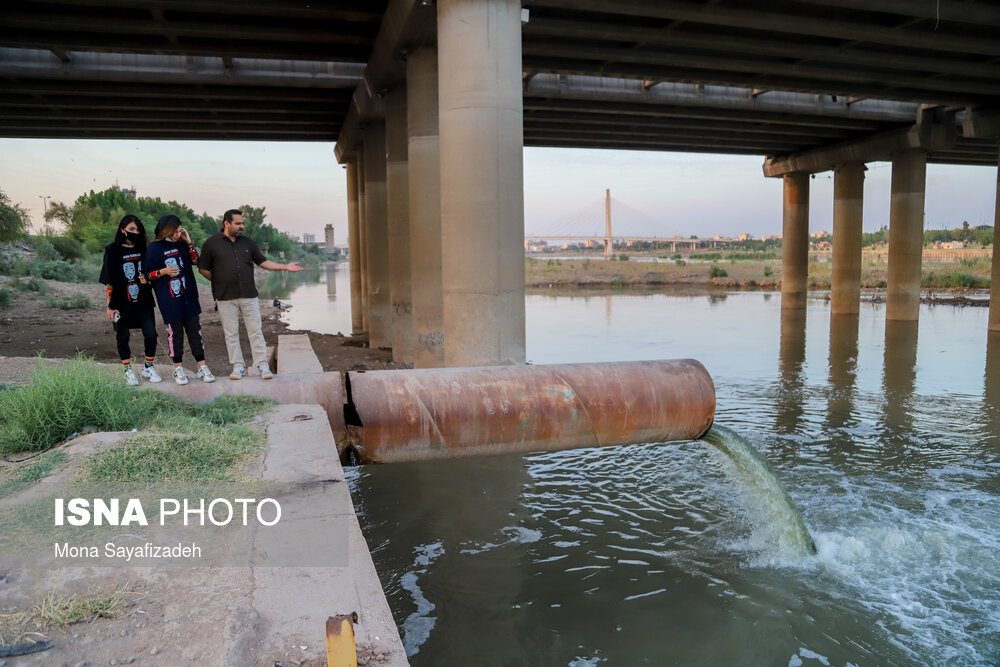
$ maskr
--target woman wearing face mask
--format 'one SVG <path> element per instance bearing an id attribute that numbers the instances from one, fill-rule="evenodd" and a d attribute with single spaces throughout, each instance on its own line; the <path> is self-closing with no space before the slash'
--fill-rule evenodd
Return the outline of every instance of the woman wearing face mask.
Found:
<path id="1" fill-rule="evenodd" d="M 139 218 L 133 215 L 126 215 L 120 222 L 113 242 L 106 247 L 99 282 L 106 286 L 106 314 L 116 333 L 116 341 L 127 385 L 135 386 L 141 382 L 131 365 L 130 333 L 131 329 L 142 329 L 144 341 L 145 361 L 141 376 L 154 383 L 162 381 L 153 366 L 157 342 L 154 314 L 154 300 L 152 290 L 144 274 L 143 267 L 147 241 L 144 228 Z"/>
<path id="2" fill-rule="evenodd" d="M 183 338 L 186 333 L 190 349 L 198 365 L 197 376 L 207 383 L 216 379 L 205 363 L 205 357 L 200 328 L 200 306 L 197 287 L 192 267 L 196 265 L 198 254 L 177 216 L 170 214 L 160 218 L 155 229 L 156 240 L 149 245 L 146 255 L 147 276 L 153 285 L 157 302 L 166 327 L 168 338 L 168 352 L 174 364 L 173 378 L 178 385 L 187 385 L 188 379 L 182 364 L 183 354 Z"/>

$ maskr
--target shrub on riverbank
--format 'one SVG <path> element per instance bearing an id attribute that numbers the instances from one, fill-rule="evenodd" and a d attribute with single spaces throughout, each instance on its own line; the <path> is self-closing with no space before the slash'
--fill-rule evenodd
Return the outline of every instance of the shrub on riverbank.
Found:
<path id="1" fill-rule="evenodd" d="M 48 288 L 44 281 L 34 277 L 31 277 L 26 280 L 18 281 L 15 285 L 17 288 L 25 291 L 32 291 L 42 295 L 47 294 Z"/>
<path id="2" fill-rule="evenodd" d="M 12 292 L 5 288 L 0 288 L 0 308 L 10 306 L 13 302 L 14 298 Z"/>
<path id="3" fill-rule="evenodd" d="M 713 264 L 710 268 L 709 273 L 710 278 L 728 277 L 728 272 L 717 265 Z"/>
<path id="4" fill-rule="evenodd" d="M 65 310 L 83 310 L 91 308 L 91 301 L 87 295 L 78 293 L 68 296 L 59 298 L 53 297 L 49 297 L 46 301 L 50 307 Z"/>
<path id="5" fill-rule="evenodd" d="M 982 278 L 960 271 L 943 273 L 930 272 L 921 279 L 921 286 L 927 288 L 954 289 L 969 288 L 967 289 L 990 288 L 992 281 L 988 278 Z"/>

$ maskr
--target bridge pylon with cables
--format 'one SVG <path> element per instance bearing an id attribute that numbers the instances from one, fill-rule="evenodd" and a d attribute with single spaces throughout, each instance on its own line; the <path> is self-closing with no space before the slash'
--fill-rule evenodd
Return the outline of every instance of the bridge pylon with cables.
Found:
<path id="1" fill-rule="evenodd" d="M 589 246 L 603 243 L 605 259 L 609 259 L 614 251 L 615 242 L 649 242 L 670 246 L 671 252 L 675 252 L 678 248 L 719 247 L 735 240 L 717 237 L 711 239 L 696 237 L 685 237 L 670 229 L 661 221 L 611 196 L 610 189 L 606 189 L 604 199 L 600 206 L 595 202 L 557 221 L 545 233 L 525 233 L 525 247 L 530 247 L 533 241 L 553 241 L 584 242 Z M 618 212 L 618 223 L 613 227 L 613 210 Z M 602 220 L 604 224 L 602 230 L 599 225 Z M 613 233 L 614 228 L 619 230 L 618 234 Z"/>

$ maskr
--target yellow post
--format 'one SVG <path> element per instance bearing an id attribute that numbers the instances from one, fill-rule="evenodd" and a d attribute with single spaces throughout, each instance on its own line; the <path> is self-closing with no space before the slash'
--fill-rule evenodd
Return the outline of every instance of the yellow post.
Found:
<path id="1" fill-rule="evenodd" d="M 326 634 L 328 667 L 357 667 L 357 652 L 353 628 L 353 624 L 357 622 L 358 617 L 356 612 L 329 617 L 326 623 Z"/>

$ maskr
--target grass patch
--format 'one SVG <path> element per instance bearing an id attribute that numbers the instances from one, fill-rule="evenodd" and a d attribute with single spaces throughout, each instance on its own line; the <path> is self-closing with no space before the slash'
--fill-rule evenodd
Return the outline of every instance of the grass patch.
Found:
<path id="1" fill-rule="evenodd" d="M 181 482 L 234 481 L 242 479 L 243 472 L 265 447 L 266 439 L 261 432 L 245 424 L 275 402 L 261 397 L 241 396 L 223 396 L 205 404 L 187 403 L 170 396 L 167 403 L 159 407 L 148 428 L 108 450 L 88 456 L 81 469 L 80 481 L 101 483 L 174 481 Z"/>
<path id="2" fill-rule="evenodd" d="M 54 590 L 40 593 L 41 601 L 30 610 L 0 613 L 0 645 L 10 646 L 25 643 L 36 643 L 46 639 L 45 635 L 38 631 L 54 628 L 63 628 L 78 622 L 89 622 L 101 617 L 113 619 L 119 618 L 131 602 L 132 592 L 122 585 L 106 593 L 92 592 L 86 596 L 60 595 Z"/>
<path id="3" fill-rule="evenodd" d="M 81 293 L 65 297 L 50 297 L 45 301 L 50 307 L 65 310 L 89 309 L 91 306 L 90 298 L 86 295 Z"/>
<path id="4" fill-rule="evenodd" d="M 119 431 L 147 427 L 165 428 L 176 425 L 173 420 L 184 418 L 200 421 L 207 427 L 242 423 L 262 412 L 273 401 L 251 396 L 225 396 L 206 404 L 191 404 L 173 396 L 150 390 L 138 391 L 120 382 L 115 369 L 101 369 L 89 358 L 77 356 L 62 363 L 51 365 L 40 362 L 33 372 L 30 384 L 0 391 L 0 453 L 42 450 L 82 430 Z M 192 432 L 178 428 L 172 432 Z"/>
<path id="5" fill-rule="evenodd" d="M 78 356 L 63 363 L 51 365 L 40 362 L 33 372 L 31 384 L 0 391 L 0 453 L 44 449 L 86 428 L 109 431 L 132 429 L 145 415 L 151 414 L 159 398 L 151 392 L 136 392 L 96 366 L 92 360 Z"/>
<path id="6" fill-rule="evenodd" d="M 173 417 L 167 422 L 126 440 L 114 448 L 88 456 L 81 469 L 80 477 L 83 482 L 112 483 L 137 482 L 184 482 L 237 481 L 242 479 L 243 471 L 263 450 L 266 440 L 260 432 L 247 425 L 234 425 L 221 428 L 190 417 Z"/>
<path id="7" fill-rule="evenodd" d="M 709 274 L 710 278 L 727 277 L 728 273 L 726 270 L 715 264 L 710 267 Z"/>
<path id="8" fill-rule="evenodd" d="M 714 261 L 718 261 L 722 259 L 722 254 L 717 252 L 713 253 L 693 253 L 689 255 L 690 260 L 691 259 L 707 260 Z"/>
<path id="9" fill-rule="evenodd" d="M 124 587 L 118 587 L 108 593 L 91 595 L 87 597 L 58 595 L 55 591 L 48 592 L 42 599 L 37 608 L 37 616 L 46 627 L 63 627 L 76 623 L 86 621 L 91 622 L 99 618 L 117 619 L 124 611 L 129 593 Z"/>
<path id="10" fill-rule="evenodd" d="M 755 261 L 772 259 L 771 260 L 780 258 L 778 253 L 772 252 L 734 252 L 726 254 L 726 258 L 732 261 L 739 260 L 748 260 Z"/>
<path id="11" fill-rule="evenodd" d="M 9 289 L 5 288 L 0 288 L 0 307 L 9 307 L 13 303 L 14 299 L 13 293 Z"/>
<path id="12" fill-rule="evenodd" d="M 67 461 L 68 457 L 64 451 L 56 450 L 47 453 L 38 458 L 37 462 L 14 470 L 13 474 L 7 479 L 0 481 L 0 497 L 14 493 L 35 483 L 48 476 L 58 467 Z"/>
<path id="13" fill-rule="evenodd" d="M 931 272 L 927 274 L 922 278 L 921 283 L 922 287 L 929 288 L 941 288 L 945 289 L 966 288 L 989 288 L 991 285 L 991 279 L 977 276 L 961 271 L 944 272 L 943 273 Z"/>

